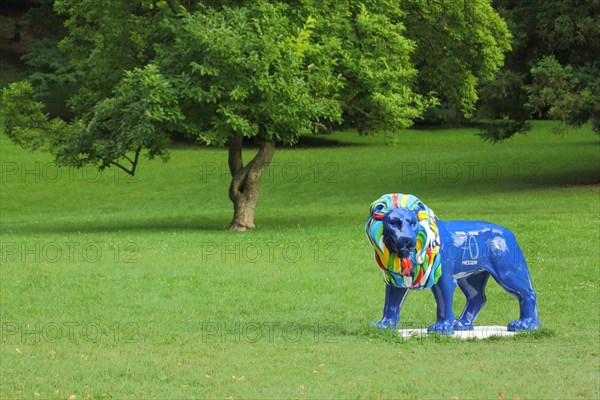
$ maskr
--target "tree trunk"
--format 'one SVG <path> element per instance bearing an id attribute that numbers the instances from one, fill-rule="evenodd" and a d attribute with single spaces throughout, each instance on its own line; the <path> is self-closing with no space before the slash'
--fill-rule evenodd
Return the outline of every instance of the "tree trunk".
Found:
<path id="1" fill-rule="evenodd" d="M 234 205 L 234 216 L 229 226 L 229 230 L 234 231 L 243 231 L 255 228 L 254 220 L 254 216 L 260 193 L 260 177 L 271 161 L 275 150 L 275 145 L 274 141 L 269 141 L 265 142 L 251 161 L 244 167 L 242 156 L 243 135 L 236 133 L 233 134 L 228 143 L 229 155 L 228 162 L 232 180 L 229 191 L 229 196 Z"/>

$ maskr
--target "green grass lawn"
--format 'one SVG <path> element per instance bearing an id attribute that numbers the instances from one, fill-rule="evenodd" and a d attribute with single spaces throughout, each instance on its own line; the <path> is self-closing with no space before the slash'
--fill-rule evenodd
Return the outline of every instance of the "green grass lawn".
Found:
<path id="1" fill-rule="evenodd" d="M 547 132 L 553 123 L 539 122 L 531 133 L 496 145 L 481 142 L 471 129 L 405 131 L 397 146 L 385 146 L 382 137 L 362 138 L 352 132 L 334 132 L 327 147 L 279 148 L 263 180 L 255 232 L 231 234 L 225 230 L 231 217 L 225 149 L 174 146 L 169 163 L 144 160 L 135 179 L 110 169 L 99 175 L 94 169 L 75 170 L 55 167 L 49 154 L 24 152 L 0 134 L 1 159 L 0 398 L 310 398 L 457 398 L 462 399 L 599 398 L 599 392 L 600 143 L 589 127 L 573 130 L 563 137 Z M 542 330 L 536 334 L 476 341 L 462 341 L 437 337 L 403 340 L 393 333 L 373 330 L 368 324 L 381 316 L 385 287 L 363 230 L 371 201 L 388 192 L 415 193 L 443 219 L 481 219 L 504 225 L 516 233 L 527 259 L 538 298 Z M 518 302 L 492 281 L 488 287 L 488 301 L 477 321 L 479 325 L 504 325 L 518 317 Z M 432 293 L 422 291 L 410 293 L 400 318 L 404 327 L 425 327 L 436 319 Z M 456 314 L 465 302 L 457 290 Z"/>

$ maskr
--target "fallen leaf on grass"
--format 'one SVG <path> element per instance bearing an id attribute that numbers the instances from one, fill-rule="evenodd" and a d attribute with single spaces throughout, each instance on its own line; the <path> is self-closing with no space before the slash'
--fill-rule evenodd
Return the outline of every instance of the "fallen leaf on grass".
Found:
<path id="1" fill-rule="evenodd" d="M 305 386 L 302 384 L 298 386 L 298 391 L 303 391 L 305 390 Z"/>
<path id="2" fill-rule="evenodd" d="M 15 349 L 16 353 L 21 354 L 22 354 L 22 353 L 19 348 L 17 348 Z"/>

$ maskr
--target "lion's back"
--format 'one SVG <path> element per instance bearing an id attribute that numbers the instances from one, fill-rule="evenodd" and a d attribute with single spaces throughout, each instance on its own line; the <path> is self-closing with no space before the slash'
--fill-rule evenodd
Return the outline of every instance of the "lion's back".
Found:
<path id="1" fill-rule="evenodd" d="M 499 236 L 508 239 L 514 238 L 514 234 L 508 229 L 500 225 L 485 221 L 475 220 L 453 220 L 449 221 L 438 221 L 441 223 L 451 236 L 482 236 L 487 239 Z"/>
<path id="2" fill-rule="evenodd" d="M 443 260 L 448 267 L 452 264 L 454 273 L 471 273 L 481 270 L 490 270 L 499 261 L 507 259 L 514 260 L 523 258 L 513 233 L 505 227 L 484 221 L 467 221 L 440 221 L 440 225 L 445 231 L 442 237 L 444 255 Z"/>

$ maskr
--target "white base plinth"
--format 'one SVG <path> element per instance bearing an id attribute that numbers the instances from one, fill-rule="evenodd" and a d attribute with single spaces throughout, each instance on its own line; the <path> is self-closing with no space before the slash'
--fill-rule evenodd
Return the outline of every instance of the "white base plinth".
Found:
<path id="1" fill-rule="evenodd" d="M 475 326 L 473 330 L 463 331 L 457 331 L 452 335 L 448 336 L 464 339 L 474 339 L 472 338 L 483 339 L 493 336 L 512 336 L 516 333 L 508 331 L 506 326 Z M 428 336 L 427 328 L 421 329 L 398 329 L 399 334 L 404 338 Z"/>

